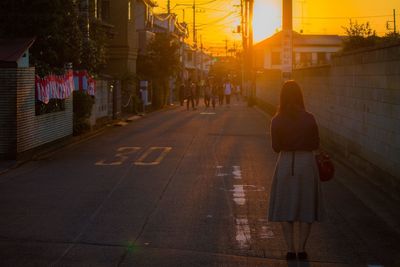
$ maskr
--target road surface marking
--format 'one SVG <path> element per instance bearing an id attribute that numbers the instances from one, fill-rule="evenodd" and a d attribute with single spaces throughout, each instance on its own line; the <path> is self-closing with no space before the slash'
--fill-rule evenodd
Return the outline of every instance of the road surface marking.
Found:
<path id="1" fill-rule="evenodd" d="M 261 232 L 259 234 L 260 238 L 263 239 L 269 239 L 274 238 L 274 234 L 272 230 L 271 230 L 269 226 L 262 226 L 261 228 Z"/>
<path id="2" fill-rule="evenodd" d="M 121 165 L 128 159 L 128 155 L 133 153 L 141 149 L 140 147 L 121 147 L 117 149 L 118 154 L 117 152 L 114 157 L 116 159 L 115 160 L 110 162 L 106 162 L 106 160 L 101 160 L 96 162 L 95 165 L 98 166 L 114 166 Z"/>
<path id="3" fill-rule="evenodd" d="M 233 199 L 236 204 L 240 206 L 244 205 L 246 202 L 245 194 L 243 185 L 233 185 Z"/>
<path id="4" fill-rule="evenodd" d="M 211 112 L 202 112 L 199 114 L 204 115 L 214 115 L 217 113 Z"/>
<path id="5" fill-rule="evenodd" d="M 249 247 L 250 242 L 251 238 L 251 233 L 250 228 L 248 223 L 248 219 L 245 217 L 241 218 L 237 218 L 236 221 L 236 241 L 238 242 L 239 246 L 240 249 L 244 249 Z"/>
<path id="6" fill-rule="evenodd" d="M 135 165 L 144 166 L 152 166 L 160 164 L 161 162 L 165 157 L 172 149 L 171 147 L 151 147 L 136 161 L 134 163 Z M 160 154 L 154 161 L 149 162 L 145 162 L 146 158 L 152 153 L 157 150 L 162 152 Z"/>
<path id="7" fill-rule="evenodd" d="M 242 175 L 241 171 L 240 166 L 233 166 L 233 170 L 232 174 L 234 175 L 234 179 L 242 179 Z"/>

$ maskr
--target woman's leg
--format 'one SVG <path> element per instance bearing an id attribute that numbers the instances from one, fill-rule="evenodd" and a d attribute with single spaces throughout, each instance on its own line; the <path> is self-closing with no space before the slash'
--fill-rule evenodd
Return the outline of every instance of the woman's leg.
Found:
<path id="1" fill-rule="evenodd" d="M 294 223 L 292 222 L 282 222 L 281 224 L 288 250 L 288 252 L 295 252 L 294 241 Z"/>
<path id="2" fill-rule="evenodd" d="M 305 248 L 311 229 L 312 224 L 310 223 L 299 222 L 299 252 L 305 252 Z"/>

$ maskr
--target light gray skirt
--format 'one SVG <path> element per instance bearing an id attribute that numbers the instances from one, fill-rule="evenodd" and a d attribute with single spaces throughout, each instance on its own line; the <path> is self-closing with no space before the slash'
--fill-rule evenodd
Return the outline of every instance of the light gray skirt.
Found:
<path id="1" fill-rule="evenodd" d="M 308 151 L 284 151 L 280 153 L 275 169 L 270 195 L 268 217 L 268 221 L 282 222 L 291 221 L 310 222 L 319 221 L 323 218 L 324 209 L 322 203 L 320 184 L 318 170 L 315 159 L 314 154 Z"/>

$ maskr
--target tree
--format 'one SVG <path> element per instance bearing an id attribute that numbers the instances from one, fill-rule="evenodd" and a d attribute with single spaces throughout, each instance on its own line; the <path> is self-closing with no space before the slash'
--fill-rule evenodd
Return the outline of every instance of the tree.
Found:
<path id="1" fill-rule="evenodd" d="M 166 104 L 169 91 L 169 79 L 177 74 L 181 66 L 179 56 L 179 51 L 180 45 L 177 39 L 166 33 L 157 33 L 152 41 L 148 44 L 146 55 L 140 56 L 138 59 L 138 73 L 140 78 L 143 79 L 152 80 L 154 85 L 153 90 L 154 96 L 153 103 L 157 108 Z"/>
<path id="2" fill-rule="evenodd" d="M 351 19 L 348 27 L 341 27 L 347 32 L 347 37 L 344 41 L 344 46 L 343 50 L 346 51 L 373 46 L 377 44 L 380 38 L 376 36 L 376 31 L 371 29 L 369 22 L 359 24 L 356 20 L 354 23 Z"/>
<path id="3" fill-rule="evenodd" d="M 36 41 L 34 45 L 31 49 L 31 61 L 35 66 L 39 74 L 44 75 L 50 72 L 61 73 L 64 71 L 64 63 L 71 62 L 77 68 L 85 68 L 92 72 L 98 72 L 100 64 L 104 64 L 104 42 L 98 41 L 104 38 L 99 32 L 94 35 L 95 38 L 86 43 L 79 25 L 79 14 L 78 1 L 74 0 L 7 0 L 0 0 L 0 36 L 3 38 L 36 37 Z"/>

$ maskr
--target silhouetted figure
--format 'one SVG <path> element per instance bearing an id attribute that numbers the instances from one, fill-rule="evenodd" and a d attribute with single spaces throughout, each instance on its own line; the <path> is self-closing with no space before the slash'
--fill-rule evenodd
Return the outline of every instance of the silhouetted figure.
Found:
<path id="1" fill-rule="evenodd" d="M 196 88 L 195 90 L 196 85 L 190 80 L 189 79 L 188 85 L 186 87 L 186 97 L 187 101 L 186 106 L 187 104 L 187 110 L 189 110 L 190 103 L 192 104 L 192 108 L 194 111 L 195 107 L 194 99 L 195 93 Z"/>
<path id="2" fill-rule="evenodd" d="M 268 220 L 274 222 L 281 222 L 288 249 L 287 256 L 287 260 L 307 260 L 308 255 L 305 251 L 306 244 L 311 228 L 313 221 L 320 221 L 324 211 L 321 200 L 320 184 L 318 170 L 313 152 L 319 148 L 319 138 L 318 127 L 313 115 L 305 110 L 302 92 L 298 84 L 294 80 L 285 82 L 281 90 L 279 110 L 273 118 L 271 122 L 271 131 L 272 147 L 274 151 L 279 153 L 278 161 L 275 170 L 270 195 Z M 293 236 L 294 228 L 294 222 L 299 222 L 299 245 L 296 253 Z"/>

